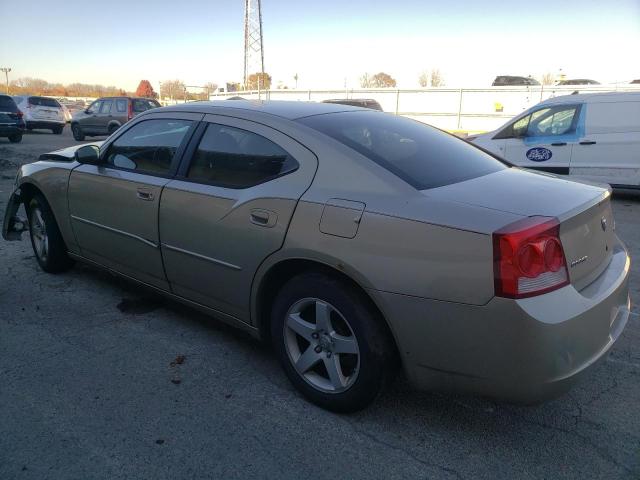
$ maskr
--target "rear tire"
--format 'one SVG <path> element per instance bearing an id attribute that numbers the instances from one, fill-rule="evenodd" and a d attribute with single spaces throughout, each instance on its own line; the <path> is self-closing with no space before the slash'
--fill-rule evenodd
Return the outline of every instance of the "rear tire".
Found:
<path id="1" fill-rule="evenodd" d="M 52 132 L 57 135 L 58 135 L 62 134 L 64 127 L 64 126 L 60 127 L 57 127 L 52 129 Z"/>
<path id="2" fill-rule="evenodd" d="M 85 135 L 80 126 L 80 125 L 76 124 L 72 124 L 71 128 L 73 136 L 76 141 L 82 141 L 85 139 Z"/>
<path id="3" fill-rule="evenodd" d="M 10 135 L 8 138 L 11 143 L 20 143 L 22 140 L 22 135 L 20 134 L 13 134 L 15 135 Z"/>
<path id="4" fill-rule="evenodd" d="M 52 211 L 44 196 L 37 192 L 27 203 L 26 208 L 29 221 L 29 230 L 32 246 L 38 263 L 45 272 L 52 273 L 58 273 L 66 271 L 73 266 L 74 262 L 68 255 L 66 247 Z"/>
<path id="5" fill-rule="evenodd" d="M 112 135 L 119 127 L 120 126 L 114 125 L 110 125 L 108 129 L 108 135 Z"/>
<path id="6" fill-rule="evenodd" d="M 384 321 L 368 299 L 350 283 L 321 273 L 306 273 L 297 276 L 288 281 L 278 294 L 273 305 L 271 321 L 271 335 L 273 346 L 289 379 L 306 398 L 320 407 L 336 412 L 353 412 L 366 407 L 380 394 L 396 369 L 397 361 L 394 345 Z"/>

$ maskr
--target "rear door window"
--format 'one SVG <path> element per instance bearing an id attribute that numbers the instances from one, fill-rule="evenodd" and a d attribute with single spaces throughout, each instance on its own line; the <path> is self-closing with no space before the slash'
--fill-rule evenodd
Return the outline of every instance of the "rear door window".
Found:
<path id="1" fill-rule="evenodd" d="M 298 162 L 283 149 L 273 142 L 259 135 L 249 131 L 217 124 L 209 124 L 199 144 L 188 171 L 187 178 L 197 182 L 206 183 L 229 188 L 248 188 L 273 179 L 291 172 L 298 168 Z"/>
<path id="2" fill-rule="evenodd" d="M 298 119 L 298 121 L 327 135 L 358 152 L 420 190 L 438 187 L 486 175 L 507 168 L 504 164 L 470 144 L 421 122 L 373 111 L 354 111 L 317 115 Z"/>
<path id="3" fill-rule="evenodd" d="M 141 122 L 133 126 L 120 136 L 109 146 L 107 154 L 107 163 L 117 168 L 139 172 L 160 175 L 166 175 L 169 171 L 176 152 L 193 122 L 188 120 L 154 119 Z"/>
<path id="4" fill-rule="evenodd" d="M 116 109 L 118 113 L 126 113 L 127 111 L 127 100 L 125 99 L 117 99 L 116 102 Z"/>

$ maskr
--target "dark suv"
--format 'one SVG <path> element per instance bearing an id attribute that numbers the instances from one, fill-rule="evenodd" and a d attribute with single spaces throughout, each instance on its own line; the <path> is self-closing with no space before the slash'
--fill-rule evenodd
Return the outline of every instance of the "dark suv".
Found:
<path id="1" fill-rule="evenodd" d="M 493 82 L 491 86 L 539 86 L 540 84 L 538 81 L 530 77 L 514 76 L 497 76 Z"/>
<path id="2" fill-rule="evenodd" d="M 156 100 L 145 98 L 123 97 L 104 97 L 95 101 L 86 109 L 75 114 L 72 119 L 71 123 L 71 127 L 74 139 L 80 141 L 84 140 L 85 136 L 93 136 L 110 135 L 118 129 L 118 128 L 136 115 L 150 109 L 162 106 Z"/>
<path id="3" fill-rule="evenodd" d="M 0 137 L 7 137 L 11 143 L 18 143 L 22 140 L 22 136 L 26 126 L 23 117 L 23 113 L 18 109 L 17 105 L 11 96 L 5 95 L 0 95 Z"/>

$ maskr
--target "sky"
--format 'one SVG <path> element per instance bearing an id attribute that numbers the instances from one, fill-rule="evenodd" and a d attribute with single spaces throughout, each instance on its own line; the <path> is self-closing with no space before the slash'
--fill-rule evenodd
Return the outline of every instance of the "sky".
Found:
<path id="1" fill-rule="evenodd" d="M 625 82 L 640 76 L 640 0 L 531 0 L 527 1 L 337 0 L 262 0 L 265 70 L 272 75 L 274 86 L 280 83 L 293 88 L 298 73 L 298 88 L 358 88 L 361 74 L 385 71 L 397 80 L 399 88 L 417 88 L 420 72 L 438 68 L 448 86 L 469 88 L 489 86 L 496 75 L 542 76 L 546 71 L 556 74 L 561 70 L 570 78 L 590 78 L 603 82 Z M 0 0 L 3 39 L 0 43 L 0 67 L 11 67 L 10 79 L 28 76 L 63 83 L 96 83 L 134 90 L 141 79 L 148 79 L 157 90 L 161 80 L 180 79 L 188 85 L 203 85 L 207 82 L 243 81 L 243 0 L 212 1 L 194 0 L 171 1 L 113 0 L 104 3 L 69 0 L 61 2 Z"/>

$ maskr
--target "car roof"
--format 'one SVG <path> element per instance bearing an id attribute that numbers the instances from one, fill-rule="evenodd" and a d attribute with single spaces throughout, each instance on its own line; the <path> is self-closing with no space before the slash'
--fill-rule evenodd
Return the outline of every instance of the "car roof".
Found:
<path id="1" fill-rule="evenodd" d="M 166 107 L 164 108 L 176 111 L 216 114 L 219 109 L 235 109 L 265 113 L 291 120 L 316 115 L 349 111 L 362 111 L 371 112 L 372 110 L 365 108 L 332 103 L 323 103 L 304 101 L 257 100 L 236 100 L 232 101 L 212 101 L 192 102 Z"/>
<path id="2" fill-rule="evenodd" d="M 603 93 L 590 93 L 566 95 L 551 98 L 540 103 L 540 105 L 547 104 L 576 103 L 602 103 L 640 101 L 640 92 L 605 92 Z"/>

